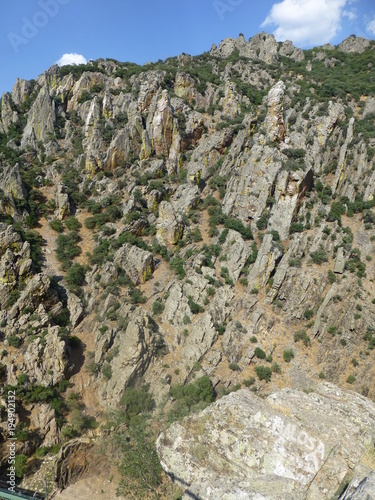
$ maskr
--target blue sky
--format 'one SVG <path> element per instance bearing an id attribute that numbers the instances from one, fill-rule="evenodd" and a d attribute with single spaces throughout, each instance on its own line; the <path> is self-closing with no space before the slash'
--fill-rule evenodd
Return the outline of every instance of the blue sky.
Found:
<path id="1" fill-rule="evenodd" d="M 75 0 L 2 0 L 0 32 L 0 95 L 5 91 L 10 91 L 17 77 L 28 79 L 36 77 L 66 54 L 80 54 L 86 59 L 113 58 L 123 61 L 134 61 L 140 64 L 184 53 L 195 55 L 210 49 L 212 43 L 218 44 L 225 37 L 237 37 L 240 32 L 248 38 L 261 31 L 275 34 L 277 40 L 291 39 L 295 45 L 305 48 L 330 42 L 336 44 L 350 34 L 375 39 L 375 0 L 242 0 L 109 0 L 103 1 Z"/>

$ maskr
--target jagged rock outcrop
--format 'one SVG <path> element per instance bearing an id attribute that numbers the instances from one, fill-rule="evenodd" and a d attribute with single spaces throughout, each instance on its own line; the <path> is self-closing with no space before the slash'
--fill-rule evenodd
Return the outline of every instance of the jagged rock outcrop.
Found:
<path id="1" fill-rule="evenodd" d="M 126 243 L 116 252 L 114 262 L 123 269 L 135 285 L 145 282 L 153 273 L 155 265 L 152 253 L 144 250 L 132 245 Z"/>
<path id="2" fill-rule="evenodd" d="M 56 121 L 56 108 L 55 103 L 49 94 L 47 87 L 43 86 L 40 91 L 29 112 L 27 123 L 22 136 L 21 147 L 25 149 L 28 146 L 35 148 L 37 147 L 37 142 L 41 141 L 46 144 L 55 138 L 54 128 Z"/>
<path id="3" fill-rule="evenodd" d="M 26 80 L 19 78 L 18 77 L 12 89 L 12 99 L 15 104 L 19 106 L 20 106 L 24 103 L 25 99 L 29 96 L 32 89 L 32 86 L 30 82 Z"/>
<path id="4" fill-rule="evenodd" d="M 65 187 L 61 184 L 57 184 L 54 193 L 54 197 L 56 206 L 55 217 L 60 220 L 63 220 L 70 215 L 70 202 L 68 194 L 65 191 Z"/>
<path id="5" fill-rule="evenodd" d="M 31 410 L 31 424 L 33 428 L 42 433 L 42 446 L 49 446 L 56 445 L 59 441 L 59 433 L 56 418 L 55 410 L 51 408 L 49 404 L 42 404 L 34 406 Z"/>
<path id="6" fill-rule="evenodd" d="M 60 383 L 64 379 L 68 364 L 68 349 L 65 340 L 59 337 L 58 332 L 58 327 L 51 327 L 43 340 L 38 338 L 28 345 L 23 357 L 23 362 L 19 367 L 20 373 L 27 373 L 31 382 L 46 387 L 50 385 L 53 386 Z"/>
<path id="7" fill-rule="evenodd" d="M 278 53 L 282 56 L 289 57 L 294 60 L 298 62 L 302 61 L 306 58 L 305 57 L 303 50 L 294 46 L 292 42 L 288 40 L 287 40 L 282 43 Z"/>
<path id="8" fill-rule="evenodd" d="M 31 307 L 33 310 L 37 308 L 40 302 L 41 301 L 48 296 L 48 294 L 50 287 L 50 281 L 49 277 L 44 274 L 40 273 L 35 275 L 27 282 L 27 286 L 21 293 L 20 297 L 12 307 L 9 313 L 9 318 L 12 319 L 16 318 L 24 308 Z"/>
<path id="9" fill-rule="evenodd" d="M 70 318 L 70 322 L 73 329 L 77 326 L 82 319 L 84 314 L 84 308 L 82 302 L 78 296 L 73 293 L 69 292 L 67 302 L 67 307 L 69 311 Z"/>
<path id="10" fill-rule="evenodd" d="M 190 180 L 200 186 L 201 180 L 207 180 L 209 173 L 209 167 L 214 165 L 220 158 L 226 149 L 233 142 L 233 130 L 227 128 L 223 130 L 204 136 L 197 147 L 194 150 L 191 156 L 191 159 L 187 167 L 188 169 L 188 175 Z"/>
<path id="11" fill-rule="evenodd" d="M 300 170 L 296 172 L 290 172 L 282 171 L 277 178 L 274 195 L 276 202 L 272 209 L 268 223 L 268 227 L 278 232 L 281 240 L 287 240 L 291 223 L 306 193 L 310 191 L 313 185 L 313 171 L 309 169 L 306 173 Z"/>
<path id="12" fill-rule="evenodd" d="M 291 41 L 286 41 L 279 45 L 276 41 L 273 35 L 262 32 L 250 38 L 248 43 L 242 34 L 237 39 L 227 38 L 222 41 L 218 47 L 214 45 L 211 50 L 211 54 L 217 57 L 227 58 L 236 50 L 238 50 L 240 56 L 247 57 L 251 59 L 260 60 L 268 64 L 274 64 L 279 60 L 279 55 L 293 59 L 296 61 L 302 61 L 305 57 L 303 52 L 301 49 L 294 47 Z"/>
<path id="13" fill-rule="evenodd" d="M 280 247 L 274 244 L 272 234 L 267 234 L 264 238 L 258 253 L 256 261 L 249 272 L 247 277 L 251 287 L 257 289 L 264 287 L 268 281 L 271 274 L 282 255 Z"/>
<path id="14" fill-rule="evenodd" d="M 186 490 L 183 498 L 189 498 L 194 495 L 202 499 L 217 498 L 230 498 L 299 499 L 331 498 L 337 491 L 342 480 L 366 469 L 366 454 L 372 446 L 372 435 L 375 425 L 375 407 L 372 402 L 353 392 L 346 392 L 328 383 L 319 385 L 311 394 L 286 389 L 272 394 L 264 400 L 245 389 L 226 396 L 200 413 L 173 425 L 158 437 L 157 448 L 163 468 Z"/>
<path id="15" fill-rule="evenodd" d="M 1 121 L 3 132 L 7 133 L 12 125 L 17 123 L 19 119 L 16 111 L 12 109 L 12 100 L 11 95 L 4 93 L 1 100 Z"/>
<path id="16" fill-rule="evenodd" d="M 344 40 L 336 47 L 340 50 L 347 53 L 362 53 L 368 48 L 370 44 L 370 40 L 366 39 L 362 37 L 358 37 L 355 35 L 351 35 Z"/>
<path id="17" fill-rule="evenodd" d="M 103 404 L 113 408 L 117 406 L 124 390 L 144 374 L 151 362 L 155 353 L 157 336 L 154 330 L 154 326 L 146 314 L 140 308 L 131 315 L 128 325 L 125 329 L 118 332 L 113 342 L 113 349 L 118 353 L 110 363 L 112 376 L 107 382 L 103 381 L 99 389 L 99 396 Z"/>
<path id="18" fill-rule="evenodd" d="M 283 142 L 285 137 L 284 108 L 284 98 L 285 86 L 284 82 L 280 81 L 270 90 L 268 97 L 268 111 L 266 119 L 267 135 L 268 139 L 272 141 Z"/>
<path id="19" fill-rule="evenodd" d="M 19 164 L 16 164 L 14 167 L 10 166 L 6 167 L 2 173 L 0 184 L 0 188 L 7 196 L 11 198 L 14 204 L 14 200 L 25 200 L 27 197 L 27 192 L 23 182 L 20 173 Z"/>
<path id="20" fill-rule="evenodd" d="M 225 266 L 228 270 L 229 278 L 235 283 L 238 279 L 245 264 L 252 251 L 252 247 L 249 241 L 244 241 L 241 235 L 237 231 L 229 230 L 221 252 L 226 256 Z"/>
<path id="21" fill-rule="evenodd" d="M 149 110 L 152 112 L 152 121 L 149 130 L 149 134 L 153 149 L 156 155 L 164 155 L 168 156 L 173 142 L 174 128 L 173 111 L 171 107 L 168 92 L 164 89 L 158 96 L 158 100 L 154 103 L 154 108 Z"/>
<path id="22" fill-rule="evenodd" d="M 30 244 L 27 242 L 23 242 L 19 234 L 15 232 L 11 226 L 0 225 L 0 306 L 5 314 L 5 307 L 9 300 L 11 292 L 17 287 L 18 281 L 26 278 L 29 274 L 31 269 L 32 263 L 30 256 Z"/>
<path id="23" fill-rule="evenodd" d="M 264 32 L 262 32 L 249 39 L 249 43 L 243 47 L 242 51 L 240 51 L 240 54 L 250 58 L 259 59 L 264 62 L 268 64 L 272 64 L 277 62 L 278 58 L 277 54 L 278 48 L 277 42 L 272 34 L 271 35 Z"/>
<path id="24" fill-rule="evenodd" d="M 158 236 L 162 242 L 169 244 L 175 245 L 181 238 L 183 234 L 184 225 L 183 224 L 181 215 L 175 212 L 173 206 L 170 202 L 166 201 L 162 201 L 159 206 L 159 216 L 156 227 Z"/>

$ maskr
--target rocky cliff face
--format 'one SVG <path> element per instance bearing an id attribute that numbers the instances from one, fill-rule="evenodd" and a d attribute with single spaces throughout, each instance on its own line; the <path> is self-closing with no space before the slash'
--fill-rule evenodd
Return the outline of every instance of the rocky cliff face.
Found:
<path id="1" fill-rule="evenodd" d="M 373 296 L 375 221 L 375 141 L 373 65 L 375 61 L 373 42 L 351 36 L 337 47 L 325 46 L 302 52 L 290 42 L 277 43 L 272 36 L 262 33 L 250 39 L 227 39 L 199 57 L 181 56 L 141 66 L 110 60 L 93 61 L 84 66 L 52 67 L 34 81 L 17 80 L 12 92 L 2 96 L 0 130 L 0 281 L 1 377 L 5 415 L 7 390 L 15 390 L 19 407 L 19 432 L 26 426 L 33 430 L 20 447 L 28 457 L 39 447 L 76 437 L 96 417 L 101 424 L 100 410 L 113 412 L 124 405 L 124 394 L 147 386 L 159 409 L 154 412 L 178 413 L 173 391 L 207 377 L 218 396 L 244 386 L 263 396 L 286 386 L 293 391 L 308 391 L 322 379 L 372 400 L 374 393 L 375 306 Z M 292 472 L 272 478 L 281 487 L 304 496 L 300 475 L 311 481 L 313 472 L 283 464 L 284 469 Z M 332 483 L 312 481 L 324 499 L 343 479 L 341 470 L 330 470 Z M 245 416 L 249 395 L 237 399 L 238 414 Z M 266 488 L 259 463 L 253 475 L 261 491 Z M 345 463 L 357 462 L 358 449 L 346 448 Z M 306 422 L 320 403 L 310 398 L 304 417 Z M 205 498 L 206 485 L 197 478 L 194 489 Z M 321 460 L 327 459 L 326 448 L 337 446 L 326 438 Z M 274 455 L 269 458 L 273 475 L 277 469 Z M 267 405 L 257 398 L 255 402 L 267 413 Z M 263 445 L 259 444 L 259 456 L 266 457 Z M 315 437 L 316 429 L 303 430 Z M 234 495 L 230 485 L 222 490 Z M 101 430 L 89 430 L 99 437 Z"/>

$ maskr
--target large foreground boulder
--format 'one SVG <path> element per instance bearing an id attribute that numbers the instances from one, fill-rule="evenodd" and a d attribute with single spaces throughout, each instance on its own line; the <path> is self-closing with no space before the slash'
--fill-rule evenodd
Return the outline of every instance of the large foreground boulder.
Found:
<path id="1" fill-rule="evenodd" d="M 301 500 L 330 499 L 342 492 L 342 485 L 357 477 L 357 483 L 371 474 L 374 462 L 371 457 L 374 452 L 375 406 L 371 401 L 351 391 L 346 392 L 331 384 L 325 383 L 318 386 L 316 393 L 308 394 L 294 390 L 284 389 L 263 399 L 248 390 L 241 390 L 224 397 L 200 413 L 173 425 L 158 437 L 157 448 L 162 465 L 166 472 L 186 489 L 184 498 L 214 499 Z"/>

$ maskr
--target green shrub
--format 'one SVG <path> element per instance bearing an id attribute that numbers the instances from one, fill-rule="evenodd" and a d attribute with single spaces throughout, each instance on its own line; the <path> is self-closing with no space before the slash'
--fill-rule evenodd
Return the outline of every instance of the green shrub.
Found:
<path id="1" fill-rule="evenodd" d="M 249 378 L 244 380 L 244 382 L 243 382 L 246 387 L 249 387 L 255 383 L 255 378 L 253 377 L 249 377 Z"/>
<path id="2" fill-rule="evenodd" d="M 301 340 L 302 340 L 304 344 L 306 347 L 310 345 L 311 344 L 310 337 L 307 335 L 306 330 L 300 330 L 294 334 L 294 341 L 297 342 Z"/>
<path id="3" fill-rule="evenodd" d="M 279 364 L 277 363 L 273 363 L 271 367 L 272 372 L 275 373 L 280 374 L 281 372 L 281 368 Z"/>
<path id="4" fill-rule="evenodd" d="M 162 313 L 164 309 L 164 305 L 163 304 L 160 300 L 157 300 L 153 303 L 152 308 L 153 314 L 158 315 Z"/>
<path id="5" fill-rule="evenodd" d="M 328 273 L 328 279 L 331 284 L 334 284 L 332 283 L 336 282 L 336 277 L 335 273 L 331 270 L 329 270 Z"/>
<path id="6" fill-rule="evenodd" d="M 133 418 L 140 414 L 149 413 L 154 409 L 155 403 L 152 396 L 149 392 L 149 384 L 145 384 L 139 389 L 129 387 L 125 389 L 120 401 L 120 405 L 125 414 L 125 418 L 126 422 L 131 423 Z"/>
<path id="7" fill-rule="evenodd" d="M 350 375 L 347 379 L 346 382 L 350 384 L 353 384 L 355 382 L 356 378 L 354 375 Z"/>
<path id="8" fill-rule="evenodd" d="M 266 359 L 266 354 L 261 348 L 257 347 L 256 346 L 254 353 L 255 356 L 260 359 Z"/>
<path id="9" fill-rule="evenodd" d="M 256 223 L 257 228 L 260 230 L 266 230 L 268 225 L 268 222 L 270 215 L 268 212 L 264 212 L 261 216 Z"/>
<path id="10" fill-rule="evenodd" d="M 242 235 L 244 239 L 253 239 L 253 235 L 252 232 L 250 225 L 246 226 L 240 221 L 239 220 L 234 218 L 228 217 L 229 218 L 225 218 L 224 224 L 226 229 L 230 229 L 234 230 L 238 232 Z"/>
<path id="11" fill-rule="evenodd" d="M 170 260 L 170 265 L 171 267 L 176 273 L 179 278 L 182 279 L 184 278 L 186 274 L 184 268 L 184 260 L 182 257 L 178 256 L 171 261 Z"/>
<path id="12" fill-rule="evenodd" d="M 135 288 L 135 289 L 129 291 L 129 299 L 132 304 L 137 304 L 144 303 L 148 300 L 147 299 L 142 293 L 140 289 Z"/>
<path id="13" fill-rule="evenodd" d="M 344 204 L 340 201 L 334 201 L 333 203 L 332 201 L 330 212 L 329 212 L 326 220 L 330 222 L 337 221 L 341 224 L 341 216 L 345 214 L 346 212 L 346 208 Z"/>
<path id="14" fill-rule="evenodd" d="M 231 370 L 236 371 L 240 371 L 240 368 L 238 364 L 233 362 L 229 364 L 230 371 Z"/>
<path id="15" fill-rule="evenodd" d="M 321 246 L 320 245 L 319 249 L 314 252 L 312 252 L 311 251 L 310 256 L 315 264 L 320 265 L 323 263 L 328 261 L 328 257 L 323 247 Z"/>
<path id="16" fill-rule="evenodd" d="M 198 304 L 194 302 L 193 298 L 190 294 L 188 297 L 188 302 L 190 309 L 193 314 L 197 314 L 203 312 L 204 310 L 204 308 Z"/>
<path id="17" fill-rule="evenodd" d="M 26 470 L 27 456 L 23 454 L 16 454 L 15 459 L 15 465 L 14 463 L 15 469 L 15 475 L 18 480 L 22 479 L 24 475 Z"/>
<path id="18" fill-rule="evenodd" d="M 82 226 L 82 225 L 75 216 L 69 216 L 65 221 L 65 226 L 71 231 L 78 231 Z"/>
<path id="19" fill-rule="evenodd" d="M 271 368 L 264 366 L 260 365 L 255 367 L 255 371 L 260 381 L 261 380 L 265 380 L 267 383 L 271 380 L 272 372 Z"/>
<path id="20" fill-rule="evenodd" d="M 302 264 L 301 258 L 291 258 L 293 259 L 289 259 L 288 264 L 292 267 L 296 267 L 300 268 Z"/>
<path id="21" fill-rule="evenodd" d="M 307 309 L 306 311 L 305 309 L 304 315 L 305 319 L 310 320 L 314 315 L 314 311 L 311 309 Z"/>
<path id="22" fill-rule="evenodd" d="M 81 286 L 84 282 L 85 276 L 85 270 L 82 265 L 78 263 L 74 263 L 68 270 L 66 276 L 66 278 L 68 285 L 70 291 L 77 291 L 77 288 Z"/>
<path id="23" fill-rule="evenodd" d="M 303 224 L 302 223 L 292 222 L 290 226 L 289 232 L 290 234 L 297 233 L 305 231 L 303 230 L 305 229 Z"/>
<path id="24" fill-rule="evenodd" d="M 284 350 L 283 354 L 283 358 L 285 362 L 289 363 L 294 357 L 294 353 L 292 349 L 287 349 L 289 350 Z"/>
<path id="25" fill-rule="evenodd" d="M 185 385 L 179 385 L 171 387 L 170 391 L 170 395 L 176 400 L 168 416 L 169 421 L 173 421 L 186 416 L 195 409 L 201 409 L 213 401 L 214 401 L 215 395 L 213 387 L 209 377 L 203 376 L 192 383 Z"/>
<path id="26" fill-rule="evenodd" d="M 110 380 L 112 377 L 112 368 L 110 364 L 109 363 L 105 363 L 104 365 L 103 363 L 102 369 L 101 371 L 103 375 L 106 380 Z"/>
<path id="27" fill-rule="evenodd" d="M 7 337 L 8 343 L 11 346 L 16 348 L 19 347 L 22 341 L 20 337 L 16 335 L 11 335 Z"/>
<path id="28" fill-rule="evenodd" d="M 63 225 L 61 220 L 55 219 L 54 219 L 49 222 L 49 226 L 55 231 L 59 233 L 63 233 L 64 229 Z"/>
<path id="29" fill-rule="evenodd" d="M 162 480 L 162 468 L 159 461 L 155 445 L 154 440 L 146 425 L 142 421 L 138 424 L 131 427 L 128 433 L 117 434 L 116 440 L 122 455 L 119 467 L 119 471 L 121 476 L 117 490 L 117 494 L 125 498 L 131 498 L 140 499 L 156 497 L 155 492 Z"/>
<path id="30" fill-rule="evenodd" d="M 56 240 L 57 244 L 57 249 L 56 251 L 58 260 L 63 263 L 68 264 L 70 268 L 72 259 L 81 254 L 81 249 L 78 245 L 81 239 L 77 232 L 73 231 L 66 235 L 60 234 Z"/>

